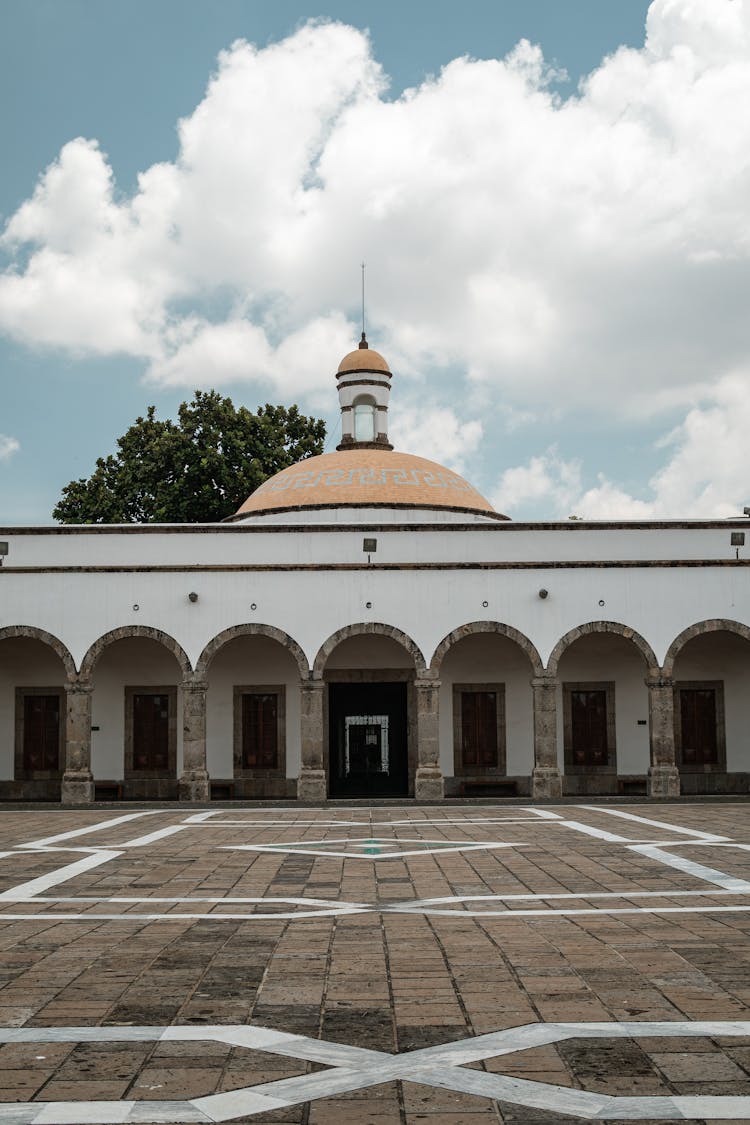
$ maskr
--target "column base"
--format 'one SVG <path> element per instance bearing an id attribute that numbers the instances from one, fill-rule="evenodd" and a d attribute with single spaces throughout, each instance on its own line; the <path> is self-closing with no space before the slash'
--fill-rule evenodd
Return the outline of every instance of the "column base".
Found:
<path id="1" fill-rule="evenodd" d="M 204 802 L 210 800 L 210 781 L 207 771 L 201 770 L 195 770 L 184 773 L 180 778 L 178 784 L 178 797 L 181 802 Z"/>
<path id="2" fill-rule="evenodd" d="M 681 791 L 679 770 L 674 766 L 656 766 L 649 768 L 648 773 L 647 794 L 650 799 L 665 799 L 679 797 Z"/>
<path id="3" fill-rule="evenodd" d="M 557 767 L 535 767 L 532 772 L 531 783 L 531 794 L 533 800 L 550 800 L 562 798 L 562 780 Z"/>
<path id="4" fill-rule="evenodd" d="M 299 775 L 297 786 L 297 801 L 324 803 L 327 798 L 327 778 L 324 770 L 310 769 L 303 768 Z"/>
<path id="5" fill-rule="evenodd" d="M 66 771 L 63 775 L 61 786 L 61 803 L 67 805 L 74 805 L 91 804 L 94 799 L 94 778 L 90 771 Z"/>
<path id="6" fill-rule="evenodd" d="M 423 802 L 436 802 L 444 800 L 444 780 L 441 770 L 437 767 L 418 767 L 415 777 L 415 800 Z"/>

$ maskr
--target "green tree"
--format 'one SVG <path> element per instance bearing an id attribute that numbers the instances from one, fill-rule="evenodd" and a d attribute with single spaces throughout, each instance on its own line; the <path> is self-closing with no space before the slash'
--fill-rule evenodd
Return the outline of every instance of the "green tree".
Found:
<path id="1" fill-rule="evenodd" d="M 231 515 L 264 480 L 299 460 L 324 452 L 325 421 L 302 415 L 295 404 L 289 408 L 265 404 L 254 413 L 217 393 L 196 391 L 192 401 L 180 404 L 177 422 L 156 419 L 154 405 L 117 440 L 117 453 L 98 459 L 92 477 L 69 482 L 52 514 L 63 524 L 191 522 L 214 522 Z"/>

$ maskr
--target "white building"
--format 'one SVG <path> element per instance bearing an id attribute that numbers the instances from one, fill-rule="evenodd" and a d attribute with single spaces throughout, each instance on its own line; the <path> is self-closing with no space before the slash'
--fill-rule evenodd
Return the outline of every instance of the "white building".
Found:
<path id="1" fill-rule="evenodd" d="M 301 462 L 265 482 L 230 521 L 220 525 L 11 527 L 0 530 L 4 564 L 0 570 L 0 797 L 86 802 L 99 797 L 181 799 L 407 796 L 431 800 L 453 795 L 556 797 L 560 794 L 746 792 L 750 789 L 750 739 L 745 709 L 750 691 L 750 585 L 743 521 L 515 523 L 498 514 L 466 481 L 439 465 L 392 450 L 386 434 L 391 377 L 384 359 L 364 342 L 341 362 L 337 376 L 344 436 L 337 452 Z"/>

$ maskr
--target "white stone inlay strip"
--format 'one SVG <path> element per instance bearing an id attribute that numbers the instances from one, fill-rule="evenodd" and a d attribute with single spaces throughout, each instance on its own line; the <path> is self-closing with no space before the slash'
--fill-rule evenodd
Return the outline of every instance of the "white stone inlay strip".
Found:
<path id="1" fill-rule="evenodd" d="M 147 846 L 168 837 L 184 831 L 187 826 L 183 824 L 166 827 L 117 845 L 119 848 L 130 848 Z"/>
<path id="2" fill-rule="evenodd" d="M 620 836 L 581 822 L 566 819 L 562 821 L 564 826 L 582 834 L 609 842 L 620 843 L 626 843 L 631 842 L 625 837 Z"/>
<path id="3" fill-rule="evenodd" d="M 340 847 L 346 845 L 353 850 L 339 850 L 328 846 L 332 841 L 326 840 L 290 841 L 285 843 L 220 845 L 220 850 L 309 855 L 319 858 L 329 857 L 366 860 L 372 862 L 397 859 L 409 856 L 440 855 L 466 851 L 520 848 L 528 845 L 522 843 L 424 840 L 386 840 L 342 839 L 333 842 Z M 398 851 L 388 851 L 383 854 L 363 852 L 368 846 L 372 849 L 379 847 L 399 847 Z M 434 847 L 402 848 L 404 844 L 434 845 Z"/>
<path id="4" fill-rule="evenodd" d="M 580 805 L 579 808 L 629 820 L 666 830 L 671 832 L 689 836 L 708 841 L 724 841 L 729 839 L 725 836 L 717 835 L 668 823 L 627 812 L 623 810 L 600 806 L 592 806 Z"/>
<path id="5" fill-rule="evenodd" d="M 0 1122 L 11 1125 L 108 1125 L 120 1122 L 162 1123 L 223 1122 L 240 1116 L 247 1117 L 400 1079 L 589 1120 L 684 1120 L 699 1117 L 720 1121 L 747 1118 L 750 1113 L 750 1096 L 719 1095 L 621 1097 L 464 1068 L 465 1064 L 567 1040 L 655 1037 L 750 1036 L 750 1021 L 659 1022 L 530 1024 L 393 1056 L 253 1026 L 158 1027 L 0 1028 L 0 1042 L 13 1043 L 160 1041 L 219 1041 L 250 1050 L 256 1049 L 306 1061 L 323 1061 L 333 1069 L 184 1101 L 32 1102 L 0 1105 Z"/>
<path id="6" fill-rule="evenodd" d="M 45 848 L 60 841 L 72 839 L 109 829 L 123 823 L 146 816 L 157 815 L 164 810 L 157 809 L 131 813 L 108 819 L 86 827 L 72 830 L 34 841 L 19 845 L 20 848 Z"/>
<path id="7" fill-rule="evenodd" d="M 110 861 L 123 853 L 116 851 L 106 851 L 102 850 L 85 856 L 81 859 L 0 893 L 0 901 L 28 901 L 52 887 L 68 880 Z"/>
<path id="8" fill-rule="evenodd" d="M 663 851 L 659 846 L 643 845 L 631 845 L 629 849 L 647 856 L 675 869 L 682 871 L 695 877 L 731 891 L 750 891 L 750 881 L 735 877 L 713 868 L 702 865 L 669 851 Z"/>

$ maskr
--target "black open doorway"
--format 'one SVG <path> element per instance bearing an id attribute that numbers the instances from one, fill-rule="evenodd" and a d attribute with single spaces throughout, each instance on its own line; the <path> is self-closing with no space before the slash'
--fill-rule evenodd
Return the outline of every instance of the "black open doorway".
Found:
<path id="1" fill-rule="evenodd" d="M 332 797 L 395 797 L 408 795 L 407 702 L 407 683 L 378 682 L 349 684 L 329 684 L 329 757 L 330 791 Z"/>

